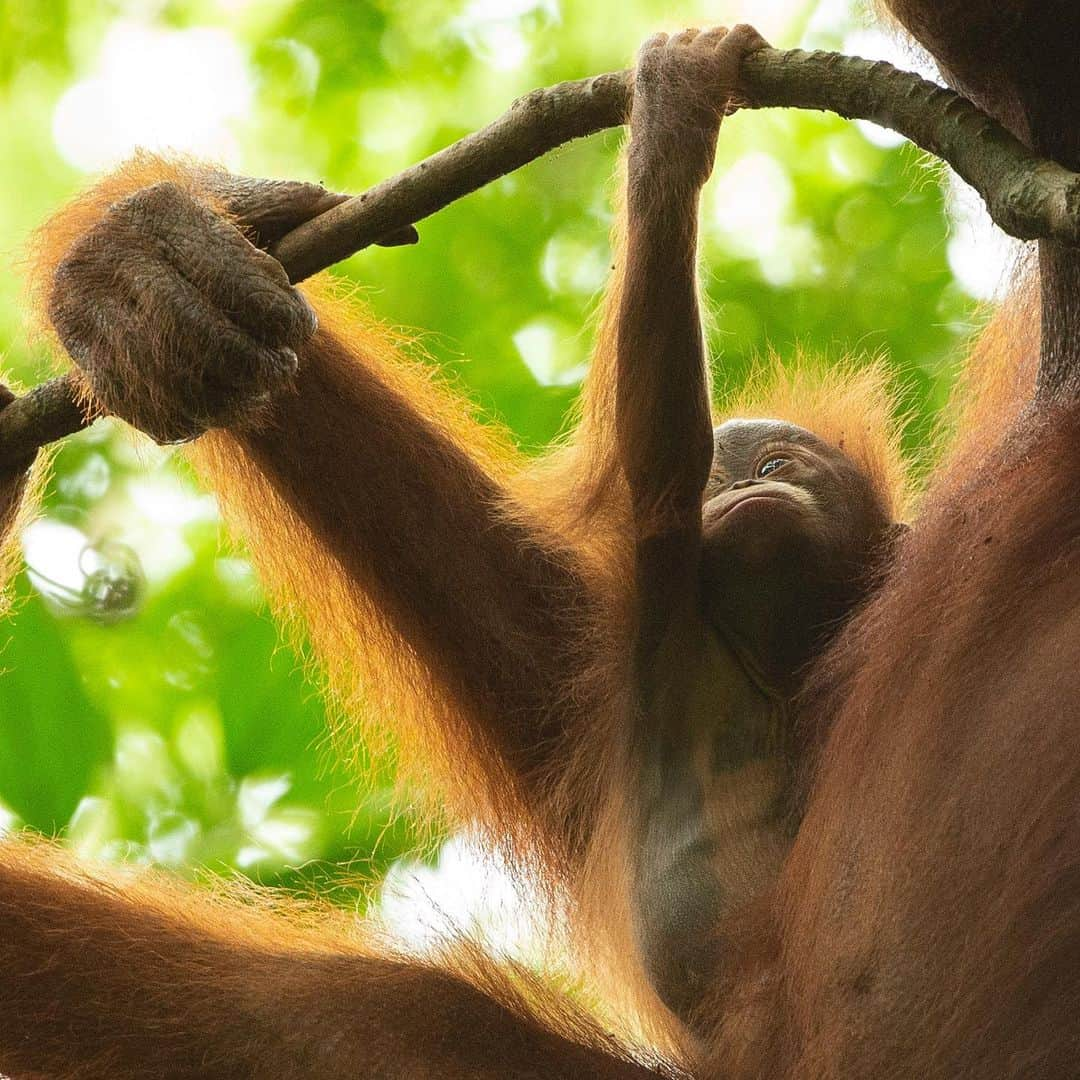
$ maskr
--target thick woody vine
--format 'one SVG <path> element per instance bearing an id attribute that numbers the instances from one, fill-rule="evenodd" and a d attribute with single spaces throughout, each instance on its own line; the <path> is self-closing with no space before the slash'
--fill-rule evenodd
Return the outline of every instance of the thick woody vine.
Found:
<path id="1" fill-rule="evenodd" d="M 745 108 L 790 107 L 832 111 L 848 119 L 867 119 L 898 132 L 924 150 L 945 161 L 982 196 L 994 221 L 1008 234 L 1025 240 L 1054 238 L 1070 244 L 1080 243 L 1080 175 L 1033 154 L 1017 139 L 964 98 L 947 89 L 888 64 L 827 52 L 782 51 L 766 48 L 744 61 Z M 295 229 L 271 248 L 295 284 L 378 241 L 420 221 L 475 190 L 574 139 L 622 124 L 630 111 L 631 71 L 618 71 L 531 91 L 491 124 Z M 62 376 L 38 386 L 0 411 L 0 475 L 23 469 L 39 448 L 85 427 L 93 418 L 81 404 L 68 377 Z"/>

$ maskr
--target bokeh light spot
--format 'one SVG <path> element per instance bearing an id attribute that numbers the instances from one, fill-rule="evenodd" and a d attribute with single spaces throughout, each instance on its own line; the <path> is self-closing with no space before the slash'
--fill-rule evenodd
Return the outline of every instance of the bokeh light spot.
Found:
<path id="1" fill-rule="evenodd" d="M 225 30 L 213 28 L 158 29 L 122 18 L 113 24 L 104 40 L 96 73 L 72 85 L 60 98 L 53 115 L 53 138 L 60 153 L 69 163 L 87 172 L 108 168 L 129 155 L 137 147 L 180 150 L 229 162 L 237 153 L 230 123 L 246 116 L 251 106 L 252 89 L 246 56 L 234 37 Z"/>

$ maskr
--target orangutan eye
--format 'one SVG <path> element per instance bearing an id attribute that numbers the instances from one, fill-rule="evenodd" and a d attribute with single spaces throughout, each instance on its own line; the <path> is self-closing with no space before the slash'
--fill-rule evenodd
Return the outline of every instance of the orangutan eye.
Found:
<path id="1" fill-rule="evenodd" d="M 759 478 L 767 476 L 788 463 L 790 459 L 780 456 L 773 456 L 765 460 L 757 467 L 756 474 Z"/>

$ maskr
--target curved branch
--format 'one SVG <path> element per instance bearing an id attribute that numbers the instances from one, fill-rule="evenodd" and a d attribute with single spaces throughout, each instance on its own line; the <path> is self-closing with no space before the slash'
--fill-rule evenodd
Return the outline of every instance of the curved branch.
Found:
<path id="1" fill-rule="evenodd" d="M 845 118 L 870 120 L 892 129 L 946 162 L 983 197 L 994 220 L 1006 233 L 1026 240 L 1052 236 L 1070 243 L 1080 243 L 1080 177 L 1061 166 L 1037 157 L 1011 134 L 957 93 L 890 65 L 835 53 L 765 49 L 744 60 L 743 73 L 751 107 L 790 107 L 832 111 Z M 498 120 L 289 233 L 271 250 L 297 283 L 397 230 L 419 221 L 477 189 L 570 141 L 625 122 L 631 102 L 631 71 L 619 71 L 539 89 L 519 99 Z"/>
<path id="2" fill-rule="evenodd" d="M 888 64 L 827 52 L 781 51 L 769 48 L 746 59 L 743 72 L 748 107 L 792 107 L 832 111 L 844 117 L 870 120 L 896 131 L 947 163 L 984 198 L 992 218 L 1004 231 L 1022 239 L 1053 237 L 1073 245 L 1080 242 L 1080 176 L 1053 162 L 1038 158 L 1011 134 L 956 93 Z M 287 234 L 271 250 L 297 283 L 393 233 L 427 217 L 473 191 L 572 140 L 623 123 L 630 109 L 632 72 L 622 70 L 540 89 L 521 97 L 496 121 Z M 80 429 L 87 422 L 77 404 L 69 376 L 63 376 L 35 388 L 0 412 L 0 468 L 23 464 L 40 446 Z"/>

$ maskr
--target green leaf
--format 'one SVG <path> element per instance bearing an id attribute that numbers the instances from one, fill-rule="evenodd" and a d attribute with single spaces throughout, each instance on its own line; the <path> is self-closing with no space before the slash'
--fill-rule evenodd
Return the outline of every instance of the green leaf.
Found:
<path id="1" fill-rule="evenodd" d="M 0 796 L 26 823 L 47 833 L 56 832 L 68 821 L 89 786 L 95 771 L 111 759 L 112 733 L 103 714 L 86 695 L 62 622 L 50 614 L 23 574 L 17 583 L 18 610 L 14 618 L 5 622 L 3 632 L 10 637 L 0 657 Z"/>

